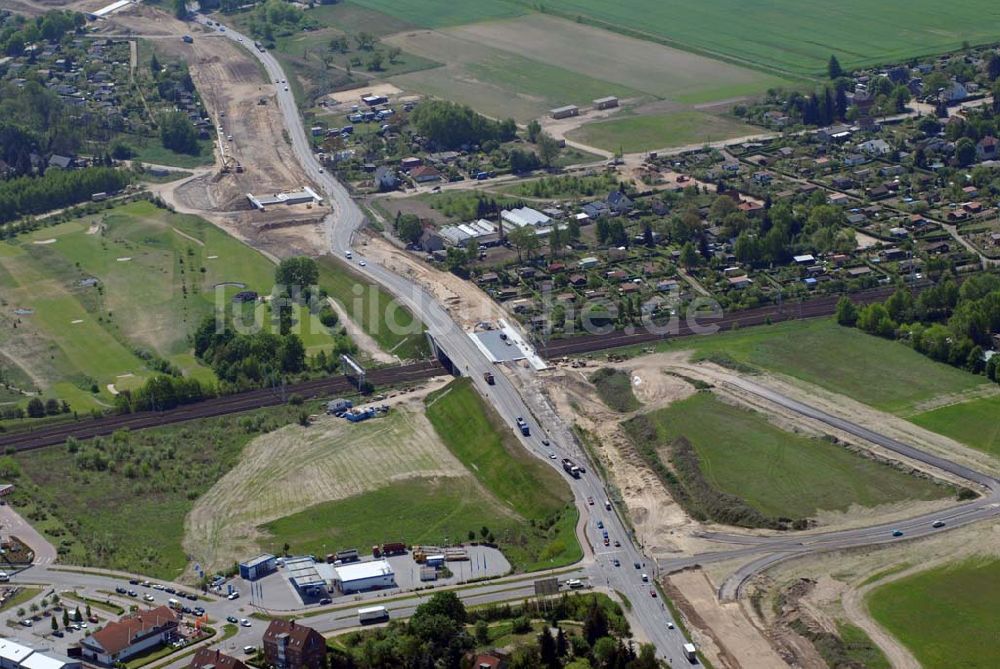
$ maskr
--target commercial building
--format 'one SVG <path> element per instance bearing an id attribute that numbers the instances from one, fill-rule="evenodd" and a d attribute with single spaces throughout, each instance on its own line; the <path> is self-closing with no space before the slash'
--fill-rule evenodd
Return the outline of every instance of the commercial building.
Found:
<path id="1" fill-rule="evenodd" d="M 0 668 L 5 669 L 80 669 L 82 665 L 80 661 L 47 651 L 40 652 L 31 647 L 22 644 L 10 639 L 0 639 Z"/>
<path id="2" fill-rule="evenodd" d="M 540 212 L 529 207 L 522 207 L 501 211 L 501 219 L 506 223 L 516 227 L 531 226 L 537 228 L 546 227 L 550 224 L 551 220 L 548 216 Z"/>
<path id="3" fill-rule="evenodd" d="M 138 612 L 122 617 L 119 621 L 110 623 L 93 634 L 85 637 L 80 642 L 83 659 L 98 665 L 112 666 L 120 662 L 125 662 L 136 655 L 172 642 L 177 635 L 178 621 L 177 614 L 165 605 L 152 609 Z"/>
<path id="4" fill-rule="evenodd" d="M 447 226 L 443 227 L 438 231 L 441 237 L 449 244 L 453 246 L 464 246 L 470 239 L 474 239 L 478 244 L 489 245 L 495 244 L 498 240 L 498 225 L 485 219 L 480 219 L 473 222 Z"/>
<path id="5" fill-rule="evenodd" d="M 264 663 L 276 669 L 322 669 L 325 665 L 326 644 L 324 637 L 315 630 L 307 626 L 279 619 L 271 621 L 263 636 Z"/>
<path id="6" fill-rule="evenodd" d="M 369 561 L 339 566 L 334 569 L 335 574 L 331 589 L 339 591 L 346 594 L 351 593 L 376 589 L 392 588 L 396 586 L 394 572 L 388 562 L 383 560 Z"/>
<path id="7" fill-rule="evenodd" d="M 255 581 L 274 572 L 277 568 L 276 556 L 268 554 L 262 554 L 250 560 L 239 563 L 239 573 L 241 578 L 248 581 Z"/>
<path id="8" fill-rule="evenodd" d="M 284 560 L 284 564 L 286 573 L 293 586 L 303 595 L 310 596 L 318 596 L 325 593 L 327 586 L 327 582 L 319 573 L 316 562 L 310 557 L 297 557 Z"/>

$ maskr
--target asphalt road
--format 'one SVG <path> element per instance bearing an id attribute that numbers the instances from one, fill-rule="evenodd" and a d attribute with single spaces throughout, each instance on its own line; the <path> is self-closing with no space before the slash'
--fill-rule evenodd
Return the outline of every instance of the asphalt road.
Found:
<path id="1" fill-rule="evenodd" d="M 308 177 L 324 192 L 333 211 L 324 221 L 331 252 L 346 262 L 348 250 L 352 252 L 354 269 L 380 284 L 402 304 L 419 316 L 436 342 L 446 353 L 458 372 L 471 377 L 479 391 L 518 435 L 515 418 L 520 415 L 527 421 L 532 437 L 521 439 L 530 450 L 562 472 L 559 462 L 550 459 L 540 441 L 543 432 L 517 391 L 503 374 L 495 374 L 495 385 L 489 386 L 483 379 L 483 373 L 495 368 L 434 297 L 407 277 L 399 276 L 365 257 L 363 247 L 353 247 L 357 232 L 366 218 L 343 185 L 325 171 L 313 153 L 285 74 L 276 59 L 268 52 L 254 49 L 253 40 L 227 27 L 223 35 L 244 45 L 263 65 L 274 88 L 293 151 Z M 642 570 L 632 568 L 633 562 L 646 563 L 646 559 L 631 541 L 621 518 L 598 508 L 612 540 L 618 539 L 623 546 L 614 550 L 623 566 L 614 568 L 612 552 L 598 551 L 592 562 L 585 561 L 594 583 L 619 591 L 631 601 L 630 623 L 641 630 L 640 635 L 655 644 L 658 655 L 675 666 L 687 665 L 682 646 L 686 641 L 678 630 L 667 627 L 674 622 L 659 596 L 651 597 L 653 573 L 649 573 L 650 583 L 641 579 Z M 607 495 L 599 478 L 590 473 L 575 481 L 565 473 L 586 523 L 588 537 L 603 550 L 601 534 L 596 528 L 597 513 L 585 503 L 587 496 L 603 501 Z M 582 463 L 585 459 L 566 428 L 547 424 L 564 435 L 560 451 Z M 207 20 L 200 16 L 196 19 L 203 24 Z"/>

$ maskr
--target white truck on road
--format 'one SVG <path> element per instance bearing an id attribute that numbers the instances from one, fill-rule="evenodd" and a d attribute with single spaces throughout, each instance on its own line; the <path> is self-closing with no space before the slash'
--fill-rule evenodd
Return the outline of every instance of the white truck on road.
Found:
<path id="1" fill-rule="evenodd" d="M 686 658 L 690 661 L 695 661 L 697 658 L 697 650 L 694 644 L 690 643 L 685 643 L 683 646 L 684 653 Z"/>
<path id="2" fill-rule="evenodd" d="M 387 620 L 389 617 L 389 613 L 385 606 L 374 606 L 365 608 L 358 609 L 358 616 L 359 624 L 365 624 Z"/>

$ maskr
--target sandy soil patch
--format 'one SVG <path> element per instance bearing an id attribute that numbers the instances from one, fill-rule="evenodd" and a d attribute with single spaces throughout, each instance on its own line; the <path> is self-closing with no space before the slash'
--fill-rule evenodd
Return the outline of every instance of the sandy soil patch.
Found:
<path id="1" fill-rule="evenodd" d="M 250 52 L 230 41 L 201 29 L 193 44 L 183 44 L 179 37 L 196 29 L 153 7 L 136 5 L 112 16 L 107 31 L 114 33 L 127 29 L 139 34 L 177 35 L 178 39 L 160 39 L 152 41 L 156 49 L 167 57 L 183 59 L 188 65 L 191 75 L 214 123 L 221 123 L 234 141 L 227 142 L 226 152 L 245 167 L 244 173 L 219 174 L 220 162 L 211 170 L 197 170 L 198 174 L 183 181 L 157 185 L 157 192 L 180 212 L 201 215 L 233 235 L 273 257 L 284 257 L 300 254 L 314 255 L 325 243 L 318 225 L 320 219 L 329 209 L 315 207 L 311 216 L 278 208 L 267 212 L 252 211 L 246 199 L 246 192 L 269 193 L 296 190 L 309 183 L 283 135 L 284 125 L 273 94 L 273 83 L 265 80 Z"/>
<path id="2" fill-rule="evenodd" d="M 394 481 L 418 477 L 462 477 L 470 475 L 440 440 L 423 413 L 422 401 L 427 392 L 443 386 L 447 379 L 440 378 L 428 383 L 419 390 L 391 398 L 388 402 L 395 405 L 388 416 L 354 424 L 332 416 L 321 416 L 309 427 L 290 425 L 256 439 L 246 446 L 239 463 L 198 500 L 185 522 L 184 548 L 207 569 L 216 569 L 259 549 L 261 524 L 301 511 L 320 502 L 342 499 L 386 485 Z"/>
<path id="3" fill-rule="evenodd" d="M 716 597 L 715 588 L 709 581 L 704 572 L 699 569 L 680 572 L 668 577 L 664 584 L 667 594 L 681 610 L 693 631 L 695 641 L 715 666 L 735 669 L 756 667 L 765 668 L 785 666 L 785 662 L 771 646 L 763 635 L 745 615 L 741 603 L 737 602 L 720 603 Z"/>
<path id="4" fill-rule="evenodd" d="M 397 248 L 383 238 L 375 236 L 367 239 L 364 250 L 365 255 L 397 274 L 408 277 L 432 293 L 454 319 L 463 327 L 469 330 L 479 322 L 488 321 L 495 322 L 501 318 L 511 321 L 506 312 L 494 301 L 475 285 L 452 274 L 435 269 L 418 261 L 409 253 Z"/>
<path id="5" fill-rule="evenodd" d="M 866 234 L 856 231 L 855 236 L 857 244 L 857 248 L 863 250 L 877 245 L 882 243 L 881 240 Z"/>
<path id="6" fill-rule="evenodd" d="M 355 104 L 362 105 L 361 98 L 367 95 L 379 95 L 389 97 L 394 97 L 400 95 L 403 91 L 395 85 L 385 82 L 373 83 L 354 88 L 334 92 L 326 96 L 329 100 L 337 104 Z"/>

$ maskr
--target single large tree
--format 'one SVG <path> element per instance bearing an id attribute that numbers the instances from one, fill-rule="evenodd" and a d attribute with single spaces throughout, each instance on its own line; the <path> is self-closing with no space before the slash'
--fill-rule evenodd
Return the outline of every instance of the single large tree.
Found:
<path id="1" fill-rule="evenodd" d="M 835 55 L 831 55 L 828 64 L 828 75 L 830 79 L 836 79 L 844 75 L 844 73 L 839 61 Z"/>

